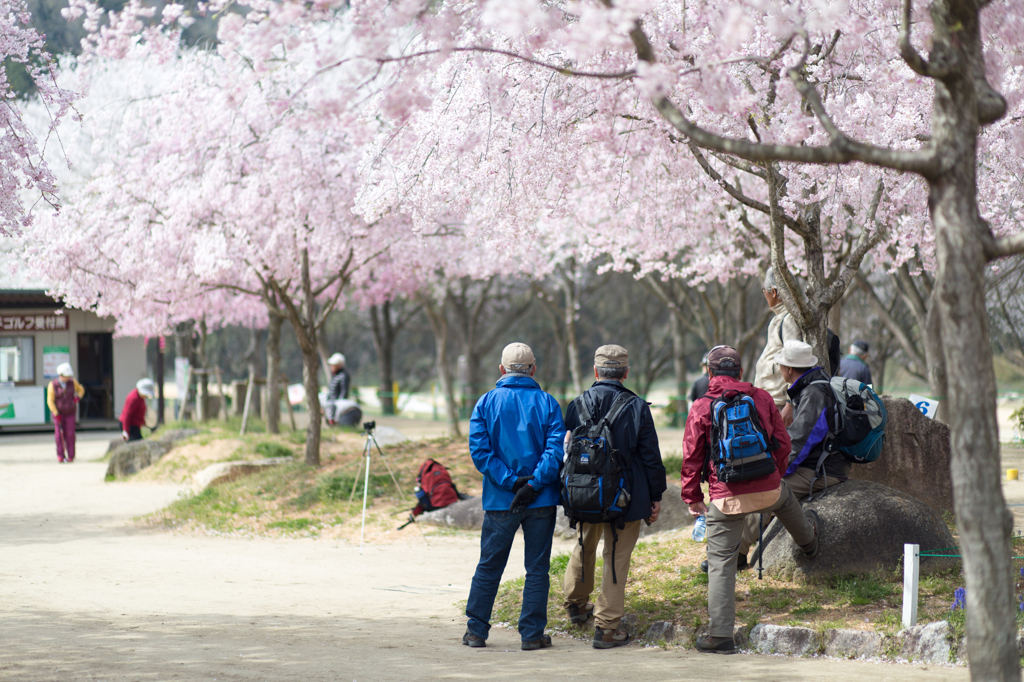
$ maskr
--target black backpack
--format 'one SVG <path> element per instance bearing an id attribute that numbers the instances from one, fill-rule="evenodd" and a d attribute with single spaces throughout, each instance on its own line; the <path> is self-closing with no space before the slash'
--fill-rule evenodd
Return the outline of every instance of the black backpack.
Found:
<path id="1" fill-rule="evenodd" d="M 576 528 L 578 522 L 591 523 L 612 523 L 613 549 L 617 540 L 616 523 L 627 511 L 631 499 L 629 474 L 631 455 L 625 458 L 615 449 L 611 434 L 613 424 L 637 397 L 627 392 L 619 393 L 604 416 L 596 420 L 592 399 L 587 390 L 574 401 L 581 423 L 572 431 L 560 477 L 562 505 L 572 528 Z M 618 582 L 613 565 L 613 582 Z M 582 526 L 579 541 L 582 547 Z"/>
<path id="2" fill-rule="evenodd" d="M 737 391 L 729 391 L 711 400 L 711 411 L 712 423 L 702 481 L 707 481 L 712 467 L 719 482 L 727 484 L 752 480 L 770 475 L 778 469 L 771 453 L 780 445 L 775 438 L 767 433 L 761 421 L 752 397 Z"/>
<path id="3" fill-rule="evenodd" d="M 838 372 L 839 364 L 841 360 L 841 342 L 839 337 L 829 327 L 827 330 L 828 354 L 830 369 L 830 375 L 834 375 Z M 789 312 L 783 314 L 782 321 L 779 326 L 779 340 L 784 343 L 783 333 L 783 329 L 785 317 L 789 315 Z"/>

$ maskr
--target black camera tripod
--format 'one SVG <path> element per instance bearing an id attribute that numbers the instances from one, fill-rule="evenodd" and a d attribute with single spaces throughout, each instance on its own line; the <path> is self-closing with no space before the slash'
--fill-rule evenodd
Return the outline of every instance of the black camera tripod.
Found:
<path id="1" fill-rule="evenodd" d="M 381 459 L 384 463 L 390 475 L 403 502 L 408 503 L 406 498 L 378 443 L 373 434 L 376 427 L 375 421 L 363 422 L 364 433 L 367 437 L 364 449 L 365 470 L 360 547 L 361 554 L 365 532 L 365 523 L 371 460 L 371 443 L 375 447 Z M 355 476 L 352 491 L 350 495 L 350 503 L 353 499 L 358 484 L 359 474 L 363 465 L 363 460 L 361 460 Z"/>

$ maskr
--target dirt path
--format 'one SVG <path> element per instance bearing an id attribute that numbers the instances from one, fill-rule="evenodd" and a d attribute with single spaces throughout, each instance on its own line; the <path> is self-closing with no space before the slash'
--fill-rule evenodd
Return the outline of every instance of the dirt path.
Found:
<path id="1" fill-rule="evenodd" d="M 132 530 L 124 521 L 164 506 L 179 493 L 176 486 L 152 484 L 103 484 L 104 464 L 89 462 L 104 451 L 108 435 L 83 435 L 78 462 L 57 466 L 50 436 L 3 436 L 0 445 L 0 680 L 353 680 L 581 678 L 614 679 L 805 680 L 967 680 L 966 669 L 746 655 L 712 658 L 689 651 L 633 647 L 612 651 L 594 651 L 587 643 L 558 637 L 552 650 L 521 653 L 515 630 L 494 629 L 488 649 L 471 650 L 458 644 L 465 622 L 454 602 L 465 598 L 477 557 L 478 539 L 465 536 L 430 538 L 429 545 L 416 533 L 405 542 L 364 548 L 315 540 L 253 540 L 188 536 Z M 505 577 L 520 574 L 522 566 L 513 562 Z"/>

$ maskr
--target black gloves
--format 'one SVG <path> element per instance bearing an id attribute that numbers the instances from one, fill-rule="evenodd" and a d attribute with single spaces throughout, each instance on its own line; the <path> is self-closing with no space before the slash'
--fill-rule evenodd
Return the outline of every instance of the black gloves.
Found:
<path id="1" fill-rule="evenodd" d="M 513 486 L 512 491 L 514 493 L 518 492 L 526 483 L 535 477 L 531 475 L 532 476 L 520 476 L 516 481 Z"/>
<path id="2" fill-rule="evenodd" d="M 528 506 L 534 502 L 538 494 L 538 492 L 524 481 L 522 485 L 515 494 L 510 507 L 510 512 L 517 514 L 524 511 Z M 517 485 L 520 483 L 517 480 Z"/>

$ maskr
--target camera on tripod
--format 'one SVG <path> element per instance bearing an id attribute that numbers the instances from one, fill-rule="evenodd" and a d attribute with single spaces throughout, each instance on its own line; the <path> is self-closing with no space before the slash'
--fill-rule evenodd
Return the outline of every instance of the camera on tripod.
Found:
<path id="1" fill-rule="evenodd" d="M 376 422 L 374 421 L 363 422 L 363 427 L 365 432 L 369 433 L 373 432 L 376 426 Z"/>

